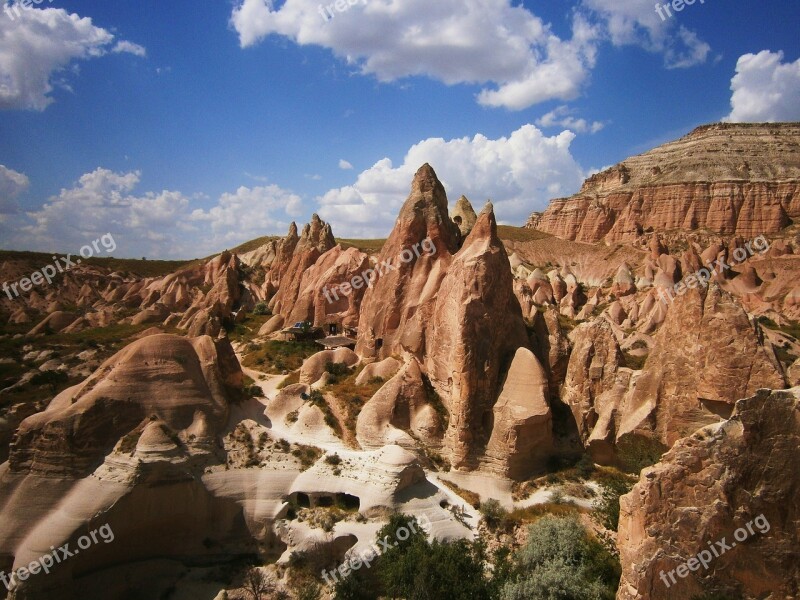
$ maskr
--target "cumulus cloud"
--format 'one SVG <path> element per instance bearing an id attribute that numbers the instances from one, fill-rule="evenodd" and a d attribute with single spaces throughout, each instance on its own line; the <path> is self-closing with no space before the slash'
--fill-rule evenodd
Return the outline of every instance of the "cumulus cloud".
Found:
<path id="1" fill-rule="evenodd" d="M 489 106 L 521 109 L 554 98 L 568 100 L 576 97 L 595 62 L 594 29 L 580 16 L 576 17 L 572 39 L 561 39 L 538 17 L 522 6 L 513 6 L 511 0 L 438 0 L 434 3 L 424 0 L 371 0 L 357 3 L 346 11 L 326 18 L 318 0 L 287 0 L 276 9 L 272 0 L 238 0 L 230 19 L 243 47 L 253 46 L 271 34 L 287 37 L 301 45 L 315 45 L 327 48 L 365 74 L 374 75 L 379 81 L 388 82 L 415 75 L 427 76 L 449 84 L 479 84 L 485 86 L 478 96 L 479 103 Z"/>
<path id="2" fill-rule="evenodd" d="M 208 209 L 191 207 L 196 200 L 178 191 L 169 191 L 135 193 L 141 182 L 141 172 L 118 173 L 101 168 L 82 176 L 73 187 L 63 189 L 36 210 L 14 217 L 15 222 L 6 224 L 11 233 L 3 238 L 3 247 L 47 251 L 66 251 L 80 246 L 106 233 L 112 233 L 119 246 L 117 253 L 121 256 L 149 256 L 165 258 L 184 258 L 208 255 L 262 235 L 284 233 L 288 225 L 288 216 L 296 216 L 302 207 L 299 197 L 275 185 L 251 188 L 241 187 L 233 193 L 223 194 L 214 206 Z"/>
<path id="3" fill-rule="evenodd" d="M 0 165 L 0 215 L 6 215 L 16 213 L 18 209 L 17 198 L 20 194 L 28 189 L 29 185 L 29 180 L 27 176 L 23 174 L 8 168 L 4 165 Z"/>
<path id="4" fill-rule="evenodd" d="M 112 50 L 113 53 L 129 53 L 141 57 L 146 57 L 146 48 L 138 44 L 133 43 L 129 41 L 122 40 L 117 43 Z"/>
<path id="5" fill-rule="evenodd" d="M 686 68 L 706 62 L 711 51 L 711 47 L 694 33 L 678 23 L 676 18 L 661 18 L 656 11 L 653 3 L 640 0 L 583 0 L 582 7 L 601 23 L 603 31 L 614 46 L 635 45 L 652 52 L 663 54 L 666 68 Z M 697 8 L 703 8 L 698 3 Z"/>
<path id="6" fill-rule="evenodd" d="M 558 107 L 539 118 L 535 123 L 540 127 L 548 128 L 559 127 L 569 129 L 578 133 L 596 133 L 602 130 L 606 125 L 602 122 L 598 121 L 590 122 L 585 119 L 574 117 L 575 111 L 564 105 Z"/>
<path id="7" fill-rule="evenodd" d="M 417 169 L 426 162 L 433 166 L 452 200 L 464 194 L 473 202 L 477 211 L 489 197 L 494 201 L 496 214 L 501 222 L 522 224 L 533 210 L 542 210 L 553 197 L 569 194 L 578 190 L 585 175 L 569 151 L 576 134 L 566 131 L 548 138 L 536 126 L 527 124 L 508 136 L 493 140 L 479 134 L 473 137 L 448 140 L 431 138 L 414 145 L 407 153 L 402 164 L 396 167 L 389 158 L 384 158 L 358 176 L 352 185 L 330 190 L 318 199 L 320 216 L 331 222 L 336 235 L 347 237 L 380 237 L 388 234 L 409 191 L 411 182 Z"/>
<path id="8" fill-rule="evenodd" d="M 339 164 L 339 168 L 343 170 L 351 170 L 354 168 L 352 164 L 348 161 L 343 159 L 340 159 Z"/>
<path id="9" fill-rule="evenodd" d="M 95 26 L 90 18 L 70 14 L 63 9 L 47 8 L 30 8 L 22 10 L 22 15 L 13 19 L 4 14 L 0 20 L 0 109 L 25 109 L 42 111 L 53 102 L 54 76 L 65 69 L 76 60 L 86 60 L 106 54 L 114 40 L 114 35 L 102 28 Z M 121 40 L 112 51 L 143 55 L 144 47 Z"/>
<path id="10" fill-rule="evenodd" d="M 765 50 L 755 54 L 745 54 L 737 60 L 736 73 L 731 82 L 732 95 L 731 102 L 732 111 L 725 120 L 733 122 L 772 122 L 800 120 L 800 58 L 792 63 L 783 63 L 784 53 Z"/>

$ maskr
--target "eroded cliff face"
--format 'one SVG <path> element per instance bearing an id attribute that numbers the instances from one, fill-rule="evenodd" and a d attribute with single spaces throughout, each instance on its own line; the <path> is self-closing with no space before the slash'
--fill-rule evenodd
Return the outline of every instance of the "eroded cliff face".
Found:
<path id="1" fill-rule="evenodd" d="M 533 213 L 526 226 L 569 240 L 584 242 L 609 242 L 631 241 L 650 231 L 701 230 L 724 235 L 754 236 L 779 232 L 800 216 L 800 123 L 778 124 L 716 124 L 698 128 L 685 137 L 623 162 L 588 179 L 579 193 L 570 198 L 554 200 L 544 213 Z"/>
<path id="2" fill-rule="evenodd" d="M 784 391 L 761 390 L 752 397 L 738 401 L 731 420 L 706 427 L 679 441 L 654 467 L 643 470 L 639 482 L 628 495 L 622 497 L 618 544 L 623 570 L 618 600 L 669 600 L 713 593 L 726 597 L 776 600 L 800 596 L 800 479 L 796 470 L 800 460 L 800 388 Z"/>
<path id="3" fill-rule="evenodd" d="M 394 228 L 383 248 L 376 264 L 381 273 L 375 284 L 365 292 L 360 314 L 356 352 L 369 358 L 383 358 L 408 351 L 421 360 L 426 344 L 426 336 L 439 288 L 455 253 L 459 249 L 460 232 L 449 216 L 445 191 L 432 168 L 426 164 L 419 169 L 413 181 L 411 193 L 401 210 Z M 408 262 L 401 259 L 404 251 L 412 251 L 413 258 Z M 421 246 L 427 238 L 427 248 L 435 247 L 435 252 L 422 251 Z"/>
<path id="4" fill-rule="evenodd" d="M 426 340 L 425 364 L 432 383 L 444 398 L 450 413 L 449 426 L 445 436 L 445 447 L 455 468 L 474 466 L 475 454 L 483 450 L 488 442 L 494 426 L 511 425 L 502 418 L 494 423 L 493 408 L 499 393 L 500 375 L 507 371 L 518 348 L 527 346 L 528 340 L 519 304 L 513 292 L 513 278 L 504 246 L 497 236 L 497 227 L 492 206 L 488 204 L 479 217 L 464 245 L 453 259 L 439 289 Z M 540 366 L 541 373 L 530 373 L 546 388 L 546 379 Z"/>
<path id="5" fill-rule="evenodd" d="M 237 389 L 241 392 L 242 374 L 238 361 L 227 339 L 214 340 L 207 336 L 191 339 L 167 335 L 153 335 L 134 342 L 104 363 L 93 375 L 81 384 L 66 390 L 53 399 L 47 409 L 24 420 L 12 440 L 9 465 L 12 472 L 30 472 L 39 475 L 77 477 L 84 476 L 97 467 L 120 439 L 136 430 L 146 419 L 157 418 L 175 434 L 196 427 L 203 430 L 203 437 L 214 437 L 220 423 L 224 423 Z"/>
<path id="6" fill-rule="evenodd" d="M 693 290 L 674 301 L 655 335 L 645 363 L 641 368 L 631 368 L 621 348 L 624 332 L 605 315 L 590 323 L 580 325 L 573 333 L 574 346 L 562 391 L 562 398 L 571 408 L 584 444 L 598 462 L 607 463 L 615 461 L 620 443 L 633 437 L 654 441 L 666 448 L 700 427 L 729 417 L 737 399 L 750 395 L 760 388 L 783 388 L 786 380 L 770 346 L 765 345 L 761 328 L 751 320 L 735 299 L 712 283 L 707 292 Z"/>

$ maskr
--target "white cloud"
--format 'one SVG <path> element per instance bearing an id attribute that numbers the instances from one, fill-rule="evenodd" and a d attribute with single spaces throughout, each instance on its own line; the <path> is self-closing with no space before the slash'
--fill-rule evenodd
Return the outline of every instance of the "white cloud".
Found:
<path id="1" fill-rule="evenodd" d="M 496 214 L 502 222 L 522 224 L 533 210 L 542 210 L 552 197 L 577 192 L 585 175 L 569 151 L 575 134 L 566 131 L 549 138 L 531 124 L 523 126 L 509 136 L 493 140 L 479 134 L 471 138 L 463 138 L 446 141 L 440 138 L 431 138 L 414 145 L 407 153 L 402 164 L 396 168 L 390 159 L 384 158 L 358 176 L 352 185 L 328 191 L 325 195 L 317 199 L 320 205 L 319 215 L 331 222 L 335 235 L 346 237 L 380 237 L 388 234 L 409 191 L 411 182 L 417 169 L 426 162 L 432 165 L 445 186 L 449 199 L 454 200 L 464 193 L 473 203 L 477 212 L 490 197 L 494 202 Z"/>
<path id="2" fill-rule="evenodd" d="M 42 111 L 53 102 L 51 94 L 56 85 L 69 89 L 69 84 L 56 82 L 54 78 L 76 60 L 86 60 L 106 54 L 115 37 L 108 31 L 93 24 L 91 19 L 68 13 L 64 9 L 46 8 L 30 8 L 22 11 L 21 15 L 13 19 L 4 14 L 0 20 L 0 109 L 25 109 Z M 141 46 L 122 41 L 117 44 L 115 51 L 138 53 Z"/>
<path id="3" fill-rule="evenodd" d="M 117 43 L 112 50 L 113 53 L 129 53 L 141 57 L 146 57 L 146 48 L 138 44 L 133 43 L 128 41 L 122 40 Z"/>
<path id="4" fill-rule="evenodd" d="M 405 0 L 370 0 L 355 5 L 326 22 L 317 0 L 287 0 L 275 10 L 273 0 L 238 0 L 230 18 L 243 48 L 255 45 L 272 33 L 286 37 L 301 45 L 315 45 L 327 48 L 366 75 L 374 75 L 379 81 L 389 82 L 415 75 L 427 76 L 449 84 L 478 84 L 486 86 L 477 97 L 480 103 L 489 106 L 519 109 L 553 98 L 568 100 L 577 97 L 595 61 L 594 30 L 581 16 L 576 17 L 572 40 L 559 39 L 541 19 L 522 6 L 513 6 L 510 0 Z"/>
<path id="5" fill-rule="evenodd" d="M 697 35 L 680 24 L 674 13 L 672 18 L 661 19 L 655 8 L 658 3 L 648 2 L 644 0 L 583 0 L 582 5 L 591 14 L 600 20 L 607 36 L 614 46 L 634 45 L 639 46 L 651 52 L 663 54 L 666 68 L 686 68 L 706 62 L 711 49 L 709 45 L 701 40 Z M 694 10 L 702 10 L 702 5 L 696 4 Z"/>
<path id="6" fill-rule="evenodd" d="M 0 215 L 4 215 L 16 213 L 18 209 L 17 198 L 20 194 L 28 189 L 29 185 L 29 180 L 27 176 L 8 168 L 0 164 Z"/>
<path id="7" fill-rule="evenodd" d="M 569 129 L 578 133 L 596 133 L 600 131 L 605 127 L 605 123 L 597 121 L 590 122 L 585 119 L 574 117 L 575 111 L 564 105 L 562 105 L 547 113 L 537 120 L 536 124 L 541 127 L 547 128 L 558 127 Z"/>
<path id="8" fill-rule="evenodd" d="M 340 159 L 339 164 L 339 168 L 343 170 L 351 170 L 354 168 L 352 164 L 348 161 L 343 159 Z"/>
<path id="9" fill-rule="evenodd" d="M 38 209 L 5 221 L 8 234 L 3 236 L 3 246 L 7 248 L 49 251 L 67 251 L 78 248 L 106 233 L 113 233 L 118 244 L 117 256 L 147 256 L 165 258 L 183 258 L 207 255 L 263 235 L 284 233 L 288 226 L 289 216 L 298 216 L 302 203 L 299 197 L 275 185 L 251 188 L 241 187 L 233 193 L 223 194 L 214 206 L 207 210 L 192 207 L 193 199 L 178 191 L 170 191 L 134 193 L 141 180 L 140 172 L 117 173 L 99 168 L 82 176 L 73 187 L 63 189 Z"/>
<path id="10" fill-rule="evenodd" d="M 783 52 L 772 52 L 765 50 L 755 54 L 745 54 L 738 59 L 736 73 L 731 82 L 732 96 L 731 101 L 732 113 L 724 120 L 734 122 L 765 122 L 796 121 L 800 119 L 800 58 L 792 63 L 783 63 L 784 56 Z"/>

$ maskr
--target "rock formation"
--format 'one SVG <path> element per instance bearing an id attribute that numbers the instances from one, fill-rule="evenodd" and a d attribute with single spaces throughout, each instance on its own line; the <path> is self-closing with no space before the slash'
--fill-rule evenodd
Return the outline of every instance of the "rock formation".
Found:
<path id="1" fill-rule="evenodd" d="M 685 137 L 623 162 L 588 179 L 579 193 L 570 198 L 554 200 L 544 213 L 534 213 L 526 226 L 570 240 L 589 242 L 605 241 L 609 243 L 635 240 L 645 232 L 678 230 L 691 231 L 702 229 L 719 234 L 752 237 L 763 234 L 778 233 L 800 214 L 800 126 L 796 123 L 770 124 L 732 124 L 725 123 L 699 127 Z"/>
<path id="2" fill-rule="evenodd" d="M 632 492 L 622 497 L 618 541 L 623 571 L 617 600 L 668 600 L 712 594 L 733 598 L 796 598 L 800 592 L 800 492 L 796 467 L 800 462 L 800 388 L 785 391 L 760 390 L 752 397 L 738 401 L 730 420 L 706 427 L 677 442 L 658 465 L 644 470 Z"/>
<path id="3" fill-rule="evenodd" d="M 462 248 L 453 259 L 439 289 L 426 340 L 425 366 L 433 384 L 446 403 L 451 416 L 445 439 L 445 447 L 455 468 L 475 467 L 476 453 L 482 452 L 492 435 L 494 402 L 498 396 L 501 375 L 508 369 L 518 348 L 527 346 L 527 335 L 518 301 L 514 295 L 510 267 L 504 246 L 497 236 L 497 228 L 492 205 L 487 204 Z"/>
<path id="4" fill-rule="evenodd" d="M 462 238 L 466 238 L 474 226 L 477 220 L 477 216 L 471 204 L 467 198 L 462 195 L 456 203 L 453 213 L 452 218 L 454 222 L 458 227 L 461 233 Z"/>
<path id="5" fill-rule="evenodd" d="M 449 217 L 445 190 L 430 165 L 425 164 L 418 170 L 413 181 L 411 193 L 402 208 L 394 228 L 380 254 L 377 262 L 378 278 L 374 285 L 365 292 L 359 321 L 356 351 L 360 356 L 383 358 L 408 351 L 421 360 L 426 344 L 426 334 L 431 318 L 437 293 L 459 244 L 460 231 Z M 420 251 L 422 244 L 428 238 L 436 252 Z M 404 251 L 411 251 L 412 259 L 406 262 L 401 259 Z"/>

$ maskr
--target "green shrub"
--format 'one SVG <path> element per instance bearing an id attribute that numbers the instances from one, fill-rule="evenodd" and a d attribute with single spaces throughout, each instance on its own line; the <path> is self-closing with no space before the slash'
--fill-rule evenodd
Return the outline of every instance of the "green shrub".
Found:
<path id="1" fill-rule="evenodd" d="M 607 529 L 615 531 L 618 529 L 620 510 L 620 504 L 619 500 L 621 496 L 628 493 L 633 488 L 633 482 L 622 476 L 608 477 L 601 482 L 601 489 L 600 496 L 594 504 L 594 510 L 593 517 L 596 522 Z"/>
<path id="2" fill-rule="evenodd" d="M 621 571 L 617 559 L 605 549 L 601 543 L 591 536 L 576 518 L 544 516 L 529 528 L 528 542 L 515 556 L 508 582 L 502 588 L 500 595 L 502 600 L 547 600 L 558 599 L 581 600 L 614 600 Z"/>
<path id="3" fill-rule="evenodd" d="M 266 315 L 271 314 L 270 310 L 265 302 L 260 302 L 255 305 L 253 310 L 253 314 L 258 315 Z"/>
<path id="4" fill-rule="evenodd" d="M 491 498 L 480 504 L 480 510 L 488 527 L 492 530 L 495 530 L 506 525 L 508 517 L 508 513 L 502 506 L 498 500 Z"/>

